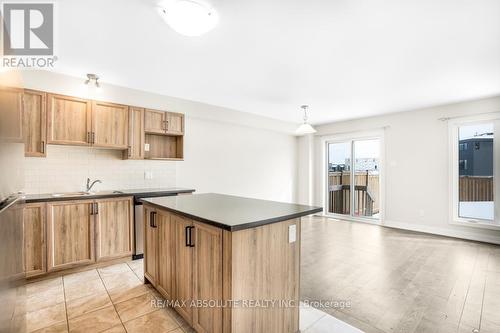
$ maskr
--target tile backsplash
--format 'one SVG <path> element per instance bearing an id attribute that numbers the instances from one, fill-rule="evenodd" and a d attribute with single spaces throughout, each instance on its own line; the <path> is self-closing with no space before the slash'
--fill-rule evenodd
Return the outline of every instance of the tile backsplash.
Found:
<path id="1" fill-rule="evenodd" d="M 24 192 L 28 194 L 81 191 L 85 190 L 86 178 L 93 180 L 98 179 L 102 180 L 103 184 L 95 184 L 94 191 L 140 188 L 176 187 L 176 162 L 170 161 L 130 160 L 122 160 L 122 151 L 81 147 L 49 145 L 47 149 L 47 158 L 24 158 Z M 152 174 L 152 179 L 145 179 L 145 173 Z"/>

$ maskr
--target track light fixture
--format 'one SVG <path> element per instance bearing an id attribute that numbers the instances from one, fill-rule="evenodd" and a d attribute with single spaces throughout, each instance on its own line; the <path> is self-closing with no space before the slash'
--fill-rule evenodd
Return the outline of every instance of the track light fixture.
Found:
<path id="1" fill-rule="evenodd" d="M 102 90 L 101 89 L 101 86 L 99 82 L 99 76 L 95 74 L 87 74 L 87 78 L 84 83 L 87 86 L 89 86 L 89 84 L 94 83 L 95 86 L 98 91 Z"/>

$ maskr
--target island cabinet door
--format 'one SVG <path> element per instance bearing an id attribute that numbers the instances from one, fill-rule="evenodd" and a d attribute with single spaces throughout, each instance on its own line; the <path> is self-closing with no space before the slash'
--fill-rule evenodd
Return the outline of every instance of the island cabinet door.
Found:
<path id="1" fill-rule="evenodd" d="M 192 300 L 193 281 L 193 277 L 192 273 L 193 269 L 193 249 L 191 239 L 193 224 L 191 220 L 172 214 L 171 220 L 175 225 L 175 238 L 176 242 L 175 257 L 175 298 L 182 305 L 176 308 L 176 309 L 181 316 L 190 324 L 192 324 L 192 308 L 190 304 Z"/>
<path id="2" fill-rule="evenodd" d="M 198 333 L 211 333 L 222 332 L 222 308 L 214 305 L 220 304 L 222 300 L 222 230 L 203 223 L 194 222 L 191 242 L 194 247 L 193 260 L 193 300 L 198 304 L 202 304 L 193 308 L 193 326 Z"/>
<path id="3" fill-rule="evenodd" d="M 174 300 L 174 280 L 175 278 L 174 273 L 175 247 L 175 224 L 170 222 L 172 214 L 158 210 L 156 217 L 156 223 L 158 227 L 158 274 L 157 289 L 167 300 Z"/>
<path id="4" fill-rule="evenodd" d="M 131 197 L 115 198 L 97 200 L 94 205 L 94 209 L 96 233 L 96 261 L 102 261 L 127 256 L 131 256 L 133 249 L 133 222 L 132 217 L 133 201 Z"/>
<path id="5" fill-rule="evenodd" d="M 158 260 L 157 261 L 158 253 L 158 229 L 157 225 L 155 221 L 155 216 L 158 213 L 153 209 L 145 207 L 144 210 L 144 271 L 145 278 L 154 286 L 157 287 Z"/>
<path id="6" fill-rule="evenodd" d="M 94 250 L 94 221 L 93 210 L 94 202 L 90 200 L 83 200 L 81 201 L 55 202 L 47 204 L 47 233 L 48 271 L 58 270 L 91 263 L 95 261 Z"/>

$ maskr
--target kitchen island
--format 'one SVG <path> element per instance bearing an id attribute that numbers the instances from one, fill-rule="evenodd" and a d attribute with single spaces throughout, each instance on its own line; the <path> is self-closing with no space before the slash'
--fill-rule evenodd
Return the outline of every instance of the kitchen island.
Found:
<path id="1" fill-rule="evenodd" d="M 215 194 L 196 194 L 190 196 L 143 199 L 145 219 L 145 246 L 144 263 L 145 281 L 151 283 L 187 322 L 198 332 L 299 332 L 300 227 L 300 217 L 323 211 L 322 208 Z"/>

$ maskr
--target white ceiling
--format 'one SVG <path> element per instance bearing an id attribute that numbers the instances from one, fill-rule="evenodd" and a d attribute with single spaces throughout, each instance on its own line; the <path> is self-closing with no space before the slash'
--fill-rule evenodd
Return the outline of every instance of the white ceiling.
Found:
<path id="1" fill-rule="evenodd" d="M 362 117 L 500 94 L 500 0 L 212 0 L 220 16 L 219 26 L 202 37 L 184 37 L 172 31 L 156 12 L 153 0 L 57 0 L 57 54 L 59 58 L 56 71 L 82 77 L 89 72 L 97 72 L 105 82 L 212 104 L 292 122 L 301 122 L 300 104 L 311 104 L 311 121 L 317 124 L 343 119 Z"/>

